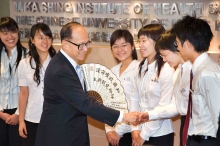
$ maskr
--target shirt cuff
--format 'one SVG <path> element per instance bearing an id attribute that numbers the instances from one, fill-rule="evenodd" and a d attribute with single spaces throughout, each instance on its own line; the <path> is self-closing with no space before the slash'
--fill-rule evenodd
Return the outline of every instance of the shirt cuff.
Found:
<path id="1" fill-rule="evenodd" d="M 108 126 L 110 125 L 105 124 L 105 129 L 106 133 L 110 132 L 111 131 L 115 131 L 114 127 Z"/>
<path id="2" fill-rule="evenodd" d="M 121 110 L 120 113 L 118 120 L 116 121 L 118 122 L 122 122 L 122 121 L 124 114 Z"/>
<path id="3" fill-rule="evenodd" d="M 142 130 L 140 134 L 140 137 L 145 140 L 148 141 L 149 141 L 149 137 L 150 138 L 148 134 L 146 134 L 148 133 Z"/>
<path id="4" fill-rule="evenodd" d="M 158 112 L 156 111 L 148 111 L 149 119 L 150 120 L 157 120 L 158 118 Z"/>
<path id="5" fill-rule="evenodd" d="M 138 126 L 131 125 L 130 128 L 131 126 L 131 131 L 133 131 L 140 130 Z"/>

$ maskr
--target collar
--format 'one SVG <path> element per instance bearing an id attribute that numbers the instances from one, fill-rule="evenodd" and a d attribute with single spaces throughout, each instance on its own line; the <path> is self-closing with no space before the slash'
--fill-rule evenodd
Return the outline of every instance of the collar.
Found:
<path id="1" fill-rule="evenodd" d="M 185 68 L 189 68 L 191 71 L 192 66 L 191 62 L 188 60 L 182 64 L 180 64 L 180 67 Z"/>
<path id="2" fill-rule="evenodd" d="M 17 46 L 15 46 L 11 51 L 12 57 L 16 51 L 17 53 Z M 4 46 L 3 49 L 5 53 L 6 48 Z"/>
<path id="3" fill-rule="evenodd" d="M 149 72 L 150 70 L 154 70 L 155 68 L 156 60 L 150 64 L 148 64 L 148 60 L 146 59 L 143 66 L 142 66 L 144 70 L 143 71 L 148 67 Z"/>
<path id="4" fill-rule="evenodd" d="M 124 72 L 126 72 L 134 69 L 134 67 L 136 67 L 138 61 L 137 60 L 133 60 L 129 65 Z M 120 68 L 122 64 L 121 62 L 120 62 L 115 69 L 120 70 Z"/>
<path id="5" fill-rule="evenodd" d="M 63 51 L 61 47 L 60 51 L 68 60 L 75 69 L 77 65 L 77 63 Z"/>
<path id="6" fill-rule="evenodd" d="M 198 67 L 202 64 L 204 60 L 208 58 L 208 56 L 207 52 L 202 53 L 200 56 L 197 57 L 193 64 L 192 69 L 193 74 L 195 74 L 196 71 Z"/>

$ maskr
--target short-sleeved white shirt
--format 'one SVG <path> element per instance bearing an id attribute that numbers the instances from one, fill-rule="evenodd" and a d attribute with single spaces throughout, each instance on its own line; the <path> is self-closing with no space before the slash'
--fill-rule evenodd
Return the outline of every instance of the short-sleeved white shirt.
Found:
<path id="1" fill-rule="evenodd" d="M 44 67 L 40 68 L 40 83 L 38 86 L 37 84 L 34 80 L 34 75 L 35 69 L 32 69 L 30 65 L 30 57 L 28 57 L 20 61 L 18 68 L 18 72 L 19 86 L 28 86 L 29 90 L 28 101 L 25 113 L 25 120 L 31 122 L 35 123 L 39 123 L 42 112 L 43 102 L 44 99 L 43 94 L 44 82 L 43 84 L 45 71 L 51 59 L 51 58 L 49 54 L 46 60 L 43 64 L 43 66 Z M 35 68 L 36 65 L 34 60 L 32 58 L 31 62 L 33 67 Z"/>

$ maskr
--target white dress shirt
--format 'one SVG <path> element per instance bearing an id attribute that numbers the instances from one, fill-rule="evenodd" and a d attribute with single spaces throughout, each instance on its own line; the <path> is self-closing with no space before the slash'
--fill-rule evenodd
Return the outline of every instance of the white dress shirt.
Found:
<path id="1" fill-rule="evenodd" d="M 203 53 L 195 60 L 193 65 L 192 68 L 193 75 L 192 90 L 193 90 L 192 97 L 192 119 L 190 119 L 190 123 L 188 133 L 188 135 L 205 135 L 215 137 L 218 129 L 219 124 L 220 108 L 219 103 L 220 105 L 220 66 L 216 63 L 209 57 L 207 53 Z"/>
<path id="2" fill-rule="evenodd" d="M 190 77 L 190 73 L 192 66 L 191 62 L 189 61 L 187 61 L 182 64 L 179 64 L 178 67 L 175 72 L 173 78 L 174 83 L 172 84 L 174 85 L 173 90 L 173 94 L 171 103 L 169 105 L 162 107 L 156 109 L 148 112 L 149 116 L 149 120 L 161 119 L 166 118 L 171 118 L 179 114 L 182 115 L 186 115 L 188 106 L 189 93 Z"/>
<path id="3" fill-rule="evenodd" d="M 138 70 L 139 64 L 140 63 L 136 60 L 133 60 L 122 74 L 120 76 L 120 70 L 122 63 L 120 63 L 112 68 L 111 70 L 117 77 L 120 81 L 122 86 L 123 86 L 125 95 L 126 95 L 126 99 L 128 106 L 128 110 L 130 106 L 130 97 L 132 89 L 132 82 L 134 75 L 134 73 Z M 119 135 L 123 135 L 125 133 L 131 132 L 130 127 L 128 124 L 124 123 L 117 123 L 115 127 L 116 128 L 106 125 L 105 128 L 107 134 L 109 131 L 113 131 L 115 130 Z"/>
<path id="4" fill-rule="evenodd" d="M 173 83 L 172 79 L 173 77 L 174 69 L 170 67 L 167 63 L 165 63 L 161 70 L 160 75 L 161 76 L 157 77 L 157 72 L 156 61 L 152 62 L 154 63 L 148 64 L 147 58 L 142 68 L 141 77 L 138 76 L 138 72 L 136 72 L 135 79 L 133 83 L 133 91 L 131 97 L 131 106 L 130 111 L 136 111 L 147 112 L 155 109 L 161 107 L 168 105 L 171 101 L 173 90 Z M 142 139 L 149 140 L 150 137 L 156 137 L 166 135 L 170 133 L 174 132 L 174 130 L 172 122 L 170 119 L 165 119 L 161 120 L 149 121 L 145 123 L 140 125 L 139 127 L 135 126 L 131 126 L 133 132 L 135 130 L 140 130 L 140 135 Z M 145 71 L 148 66 L 148 70 L 144 75 L 144 71 Z"/>
<path id="5" fill-rule="evenodd" d="M 34 80 L 33 81 L 35 69 L 32 69 L 30 65 L 30 56 L 26 58 L 21 60 L 18 68 L 18 72 L 19 86 L 24 86 L 28 87 L 29 94 L 28 95 L 28 100 L 25 112 L 25 117 L 23 118 L 27 121 L 35 123 L 39 123 L 42 112 L 44 97 L 43 98 L 44 79 L 45 71 L 51 59 L 50 55 L 49 54 L 46 60 L 43 64 L 39 74 L 40 76 L 40 82 L 39 86 Z M 36 64 L 34 60 L 32 58 L 31 63 L 34 68 L 36 67 Z"/>
<path id="6" fill-rule="evenodd" d="M 16 66 L 17 54 L 17 47 L 16 47 L 12 49 L 11 52 L 12 55 L 8 58 L 6 51 L 5 53 L 5 48 L 2 49 L 1 56 L 1 67 L 0 84 L 0 110 L 6 109 L 10 109 L 17 108 L 18 106 L 19 93 L 18 78 Z M 9 63 L 10 64 L 12 71 L 10 75 Z"/>
<path id="7" fill-rule="evenodd" d="M 77 63 L 70 57 L 67 55 L 69 54 L 67 54 L 61 49 L 60 48 L 60 52 L 64 55 L 74 68 L 76 70 Z M 121 122 L 123 119 L 123 112 L 120 111 L 120 114 L 118 119 L 117 122 Z"/>

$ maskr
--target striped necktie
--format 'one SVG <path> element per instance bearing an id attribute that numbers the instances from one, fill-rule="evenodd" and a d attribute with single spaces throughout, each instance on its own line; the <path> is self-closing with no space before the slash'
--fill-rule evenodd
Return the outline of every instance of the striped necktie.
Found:
<path id="1" fill-rule="evenodd" d="M 84 84 L 83 77 L 81 69 L 79 65 L 76 66 L 76 71 L 79 79 L 83 88 L 84 88 Z"/>
<path id="2" fill-rule="evenodd" d="M 187 113 L 185 121 L 183 130 L 182 137 L 183 146 L 185 146 L 187 141 L 188 130 L 190 118 L 192 107 L 192 84 L 193 74 L 191 69 L 190 78 L 190 86 L 189 97 L 188 106 Z"/>

